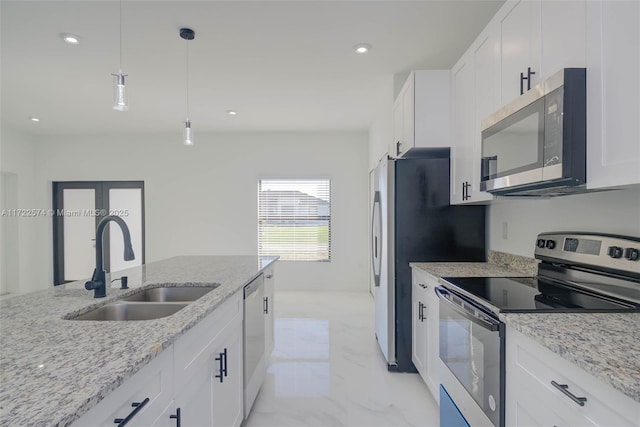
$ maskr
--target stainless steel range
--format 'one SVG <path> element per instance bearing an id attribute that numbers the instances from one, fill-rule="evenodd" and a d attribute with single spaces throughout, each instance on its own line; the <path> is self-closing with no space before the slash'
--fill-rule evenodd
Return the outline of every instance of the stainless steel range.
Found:
<path id="1" fill-rule="evenodd" d="M 540 233 L 535 243 L 535 257 L 540 260 L 537 276 L 531 277 L 501 277 L 443 278 L 436 291 L 440 299 L 440 358 L 444 366 L 441 393 L 441 426 L 462 422 L 475 426 L 504 426 L 504 325 L 499 318 L 499 313 L 613 312 L 640 312 L 640 238 L 590 233 Z"/>

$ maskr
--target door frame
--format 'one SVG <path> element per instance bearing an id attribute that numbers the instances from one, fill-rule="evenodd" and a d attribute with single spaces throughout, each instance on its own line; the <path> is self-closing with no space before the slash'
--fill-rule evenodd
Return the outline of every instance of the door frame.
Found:
<path id="1" fill-rule="evenodd" d="M 145 230 L 145 204 L 144 181 L 57 181 L 52 183 L 52 204 L 54 213 L 52 217 L 53 223 L 53 270 L 54 286 L 71 282 L 64 279 L 64 215 L 57 215 L 64 207 L 63 193 L 65 189 L 95 189 L 95 209 L 109 211 L 109 189 L 124 189 L 129 188 L 141 190 L 141 212 L 142 246 L 141 261 L 145 265 L 145 243 L 146 239 Z M 110 225 L 108 223 L 103 235 L 103 264 L 105 269 L 110 271 L 110 238 L 107 230 Z M 95 220 L 96 228 L 103 216 L 96 215 Z"/>

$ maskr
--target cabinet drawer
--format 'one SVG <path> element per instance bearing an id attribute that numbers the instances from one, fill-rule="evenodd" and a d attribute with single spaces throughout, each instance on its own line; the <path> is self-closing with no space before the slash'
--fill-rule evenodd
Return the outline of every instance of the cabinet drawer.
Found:
<path id="1" fill-rule="evenodd" d="M 637 421 L 640 414 L 640 404 L 580 369 L 529 338 L 510 328 L 507 336 L 507 351 L 512 353 L 513 363 L 507 363 L 507 375 L 514 375 L 518 381 L 508 381 L 509 384 L 520 389 L 526 389 L 529 396 L 536 396 L 538 401 L 534 407 L 544 408 L 562 415 L 571 426 L 638 426 Z M 558 385 L 567 385 L 566 391 L 574 396 L 587 399 L 582 407 L 551 383 L 553 381 Z M 507 396 L 511 395 L 515 390 L 507 390 Z M 520 398 L 522 393 L 516 393 Z M 562 425 L 562 420 L 556 421 Z"/>
<path id="2" fill-rule="evenodd" d="M 175 360 L 176 386 L 180 388 L 193 374 L 197 372 L 202 363 L 206 363 L 205 359 L 207 359 L 210 353 L 206 350 L 224 327 L 238 315 L 242 316 L 242 291 L 235 294 L 222 304 L 215 311 L 200 322 L 176 341 L 175 346 Z"/>
<path id="3" fill-rule="evenodd" d="M 112 427 L 118 425 L 113 421 L 118 418 L 123 419 L 136 409 L 131 404 L 144 402 L 148 397 L 148 401 L 131 420 L 127 425 L 132 426 L 143 426 L 150 425 L 162 412 L 170 400 L 173 389 L 173 346 L 165 350 L 147 365 L 119 387 L 73 424 L 74 427 L 85 426 L 89 427 L 104 426 Z"/>

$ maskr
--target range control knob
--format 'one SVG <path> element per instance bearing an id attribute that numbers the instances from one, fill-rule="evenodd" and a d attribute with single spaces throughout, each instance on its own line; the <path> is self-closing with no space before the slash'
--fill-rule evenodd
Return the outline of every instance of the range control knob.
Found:
<path id="1" fill-rule="evenodd" d="M 546 243 L 546 248 L 549 249 L 554 249 L 556 245 L 556 242 L 553 240 L 547 240 Z"/>
<path id="2" fill-rule="evenodd" d="M 536 244 L 538 248 L 544 248 L 545 246 L 545 242 L 547 242 L 543 239 L 537 239 L 537 243 Z"/>
<path id="3" fill-rule="evenodd" d="M 623 250 L 621 247 L 613 246 L 609 246 L 608 249 L 607 254 L 612 258 L 621 258 L 623 254 Z"/>
<path id="4" fill-rule="evenodd" d="M 624 252 L 624 258 L 625 258 L 631 261 L 638 261 L 640 258 L 640 250 L 635 248 L 626 248 Z"/>

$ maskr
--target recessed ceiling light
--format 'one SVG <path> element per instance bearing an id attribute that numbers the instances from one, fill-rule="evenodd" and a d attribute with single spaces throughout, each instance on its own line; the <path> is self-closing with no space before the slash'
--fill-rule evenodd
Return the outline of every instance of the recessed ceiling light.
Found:
<path id="1" fill-rule="evenodd" d="M 227 110 L 227 114 L 230 115 L 236 115 L 238 114 L 237 111 L 233 110 Z"/>
<path id="2" fill-rule="evenodd" d="M 364 54 L 369 52 L 372 48 L 373 47 L 369 44 L 365 43 L 361 43 L 354 46 L 355 51 L 359 54 Z"/>
<path id="3" fill-rule="evenodd" d="M 79 44 L 80 40 L 79 36 L 73 34 L 67 33 L 61 33 L 60 36 L 63 40 L 64 41 L 69 44 Z"/>
<path id="4" fill-rule="evenodd" d="M 29 121 L 30 120 L 33 122 L 40 122 L 40 119 L 36 117 L 29 117 Z"/>

